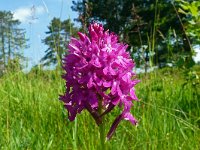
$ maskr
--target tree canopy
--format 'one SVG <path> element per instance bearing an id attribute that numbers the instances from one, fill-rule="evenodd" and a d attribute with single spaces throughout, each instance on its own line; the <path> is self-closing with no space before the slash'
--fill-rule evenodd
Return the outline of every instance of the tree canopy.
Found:
<path id="1" fill-rule="evenodd" d="M 13 14 L 9 11 L 0 11 L 0 61 L 1 71 L 5 71 L 8 66 L 12 64 L 13 64 L 12 61 L 20 63 L 19 62 L 19 60 L 24 60 L 23 51 L 27 46 L 26 42 L 27 40 L 25 37 L 25 30 L 20 28 L 19 25 L 20 25 L 20 21 L 13 18 Z"/>
<path id="2" fill-rule="evenodd" d="M 146 63 L 150 61 L 155 65 L 162 66 L 172 62 L 178 58 L 181 54 L 188 55 L 189 58 L 191 58 L 192 52 L 192 43 L 195 43 L 196 39 L 191 40 L 188 36 L 184 29 L 184 24 L 187 20 L 185 14 L 179 13 L 179 7 L 180 2 L 176 2 L 169 0 L 147 0 L 149 1 L 131 0 L 80 0 L 76 1 L 73 1 L 72 9 L 78 12 L 79 16 L 76 20 L 80 22 L 85 29 L 91 21 L 95 20 L 103 23 L 106 28 L 120 35 L 121 40 L 129 44 L 130 45 L 129 49 L 132 53 L 132 55 L 139 63 Z M 186 3 L 191 4 L 191 0 L 187 0 Z M 200 7 L 196 7 L 197 11 Z M 183 0 L 180 1 L 184 2 Z"/>
<path id="3" fill-rule="evenodd" d="M 63 55 L 67 53 L 67 46 L 66 46 L 71 36 L 76 34 L 78 32 L 78 28 L 74 27 L 74 25 L 71 21 L 70 19 L 69 19 L 62 21 L 58 18 L 56 18 L 54 17 L 51 21 L 49 27 L 48 25 L 48 30 L 46 33 L 46 38 L 42 41 L 46 46 L 47 44 L 48 48 L 45 52 L 46 53 L 44 57 L 41 60 L 42 64 L 46 66 L 48 65 L 55 64 L 56 64 L 62 61 L 62 59 Z"/>

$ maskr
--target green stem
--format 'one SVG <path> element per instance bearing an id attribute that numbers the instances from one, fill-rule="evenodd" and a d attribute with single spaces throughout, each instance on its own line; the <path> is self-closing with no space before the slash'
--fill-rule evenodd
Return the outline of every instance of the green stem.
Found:
<path id="1" fill-rule="evenodd" d="M 105 150 L 105 129 L 103 120 L 102 119 L 102 123 L 99 127 L 100 137 L 101 145 L 101 149 L 104 150 Z"/>
<path id="2" fill-rule="evenodd" d="M 105 150 L 105 130 L 104 119 L 102 116 L 102 122 L 99 126 L 100 140 L 101 141 L 100 144 L 101 144 L 100 147 L 101 150 Z M 99 109 L 98 110 L 99 114 L 102 114 L 103 113 L 102 98 L 99 98 Z"/>
<path id="3" fill-rule="evenodd" d="M 75 118 L 75 125 L 73 131 L 73 146 L 75 150 L 77 150 L 77 140 L 76 142 L 77 138 L 77 118 Z"/>

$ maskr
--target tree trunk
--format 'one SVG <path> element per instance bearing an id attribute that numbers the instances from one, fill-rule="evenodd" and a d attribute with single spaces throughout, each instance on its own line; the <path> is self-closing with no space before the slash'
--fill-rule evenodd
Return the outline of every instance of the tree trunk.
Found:
<path id="1" fill-rule="evenodd" d="M 2 33 L 2 53 L 3 57 L 2 55 L 3 59 L 3 67 L 5 68 L 3 68 L 5 71 L 6 64 L 6 60 L 5 47 L 5 41 L 3 31 Z"/>
<path id="2" fill-rule="evenodd" d="M 11 56 L 11 36 L 9 34 L 8 41 L 8 62 L 10 62 Z"/>

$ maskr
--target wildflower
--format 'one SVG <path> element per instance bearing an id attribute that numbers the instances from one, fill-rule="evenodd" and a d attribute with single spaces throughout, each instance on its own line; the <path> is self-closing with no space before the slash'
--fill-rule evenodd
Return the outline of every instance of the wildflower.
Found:
<path id="1" fill-rule="evenodd" d="M 119 123 L 122 119 L 129 120 L 134 126 L 137 122 L 130 112 L 132 105 L 132 100 L 138 100 L 135 94 L 134 86 L 140 81 L 134 79 L 135 75 L 132 71 L 134 66 L 134 63 L 129 54 L 126 50 L 128 45 L 118 42 L 118 36 L 113 33 L 109 33 L 109 31 L 104 31 L 102 24 L 94 23 L 89 26 L 89 37 L 85 34 L 79 32 L 78 34 L 80 39 L 72 38 L 68 46 L 69 50 L 69 54 L 65 57 L 63 61 L 64 63 L 63 67 L 66 72 L 63 77 L 66 81 L 66 93 L 59 98 L 64 102 L 65 107 L 68 111 L 68 116 L 70 121 L 73 121 L 78 113 L 81 113 L 83 109 L 87 109 L 99 126 L 102 122 L 102 117 L 111 111 L 114 107 L 118 105 L 123 109 L 121 114 L 117 116 L 110 129 L 107 136 L 108 140 L 111 137 Z M 98 110 L 101 105 L 104 112 L 100 114 Z"/>

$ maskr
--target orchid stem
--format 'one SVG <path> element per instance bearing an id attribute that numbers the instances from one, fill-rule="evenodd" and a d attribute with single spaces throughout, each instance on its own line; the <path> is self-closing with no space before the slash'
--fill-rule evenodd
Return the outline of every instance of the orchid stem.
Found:
<path id="1" fill-rule="evenodd" d="M 104 119 L 102 116 L 102 122 L 99 126 L 100 140 L 101 142 L 100 143 L 101 145 L 100 146 L 101 150 L 105 150 L 106 149 L 105 146 L 105 127 L 104 122 L 105 124 Z M 103 112 L 102 98 L 99 98 L 99 111 L 98 109 L 99 114 L 102 114 Z"/>
<path id="2" fill-rule="evenodd" d="M 105 131 L 104 122 L 102 122 L 102 123 L 99 127 L 100 136 L 101 144 L 101 149 L 104 150 L 105 150 Z"/>
<path id="3" fill-rule="evenodd" d="M 77 138 L 77 118 L 75 118 L 75 125 L 73 131 L 73 146 L 75 150 L 77 150 L 77 140 L 76 142 Z"/>

